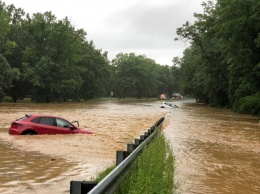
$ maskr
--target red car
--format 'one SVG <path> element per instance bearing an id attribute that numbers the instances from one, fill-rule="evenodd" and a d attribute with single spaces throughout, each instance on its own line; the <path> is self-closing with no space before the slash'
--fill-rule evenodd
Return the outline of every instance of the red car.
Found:
<path id="1" fill-rule="evenodd" d="M 77 121 L 70 122 L 65 119 L 60 117 L 44 115 L 34 114 L 30 115 L 26 114 L 25 116 L 12 122 L 9 130 L 9 134 L 14 135 L 31 135 L 52 134 L 94 134 L 90 131 L 78 128 L 78 121 Z M 77 126 L 74 125 L 75 122 L 77 123 Z"/>

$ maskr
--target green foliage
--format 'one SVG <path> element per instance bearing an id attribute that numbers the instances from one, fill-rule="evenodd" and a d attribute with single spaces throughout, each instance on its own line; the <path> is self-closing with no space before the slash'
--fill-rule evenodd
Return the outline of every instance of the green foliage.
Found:
<path id="1" fill-rule="evenodd" d="M 2 102 L 3 98 L 5 95 L 5 89 L 10 88 L 12 83 L 12 80 L 17 79 L 19 75 L 19 70 L 17 69 L 12 69 L 3 55 L 0 54 L 0 70 L 1 68 L 0 77 L 0 102 Z"/>
<path id="2" fill-rule="evenodd" d="M 247 96 L 252 96 L 259 92 L 260 85 L 259 64 L 260 59 L 259 36 L 260 24 L 259 20 L 260 16 L 260 1 L 256 0 L 218 0 L 214 5 L 213 0 L 203 4 L 204 12 L 201 14 L 194 14 L 197 20 L 191 25 L 188 21 L 181 27 L 176 30 L 181 39 L 190 41 L 191 45 L 184 53 L 180 70 L 181 74 L 180 85 L 181 89 L 184 94 L 191 94 L 200 101 L 217 106 L 230 106 L 237 110 L 241 99 Z"/>
<path id="3" fill-rule="evenodd" d="M 119 189 L 114 193 L 119 194 L 139 194 L 148 193 L 165 194 L 169 194 L 173 193 L 174 186 L 173 182 L 174 166 L 174 159 L 170 145 L 166 140 L 164 136 L 162 135 L 156 137 L 144 150 L 135 163 L 133 168 L 123 181 L 119 187 Z"/>
<path id="4" fill-rule="evenodd" d="M 0 22 L 1 27 L 0 38 L 0 51 L 5 54 L 7 60 L 11 66 L 19 69 L 21 73 L 19 79 L 13 80 L 12 87 L 5 87 L 5 92 L 16 101 L 30 95 L 33 101 L 38 102 L 51 102 L 58 101 L 60 102 L 68 100 L 91 99 L 100 96 L 104 94 L 105 86 L 106 81 L 109 75 L 109 62 L 105 53 L 100 50 L 96 49 L 93 43 L 86 40 L 86 32 L 82 29 L 76 29 L 72 26 L 67 17 L 61 20 L 57 20 L 56 16 L 50 12 L 40 13 L 36 13 L 30 16 L 21 9 L 17 8 L 13 5 L 6 6 L 1 3 L 1 7 Z"/>
<path id="5" fill-rule="evenodd" d="M 239 102 L 239 106 L 237 107 L 237 111 L 241 113 L 245 113 L 254 115 L 258 115 L 259 117 L 260 113 L 260 92 L 258 93 L 257 94 L 252 96 L 248 96 L 241 98 Z"/>
<path id="6" fill-rule="evenodd" d="M 223 52 L 223 56 L 225 56 L 227 60 L 229 67 L 229 85 L 230 83 L 229 93 L 231 102 L 234 106 L 238 103 L 240 99 L 246 96 L 252 95 L 259 91 L 260 85 L 259 76 L 255 69 L 260 60 L 260 50 L 256 43 L 259 33 L 260 26 L 259 22 L 260 14 L 260 2 L 256 0 L 251 1 L 247 0 L 243 1 L 233 0 L 231 1 L 219 0 L 217 6 L 216 10 L 219 16 L 219 24 L 218 22 L 219 29 L 216 34 L 219 38 Z"/>
<path id="7" fill-rule="evenodd" d="M 95 182 L 99 182 L 103 179 L 111 172 L 112 172 L 112 171 L 115 167 L 115 165 L 112 165 L 108 167 L 103 171 L 99 172 L 97 176 L 94 180 Z"/>
<path id="8" fill-rule="evenodd" d="M 109 96 L 111 92 L 119 98 L 133 97 L 142 98 L 158 97 L 160 93 L 167 93 L 170 97 L 173 92 L 179 92 L 178 77 L 179 69 L 175 67 L 163 66 L 156 64 L 154 60 L 148 58 L 143 55 L 136 56 L 134 53 L 126 54 L 119 53 L 113 61 L 111 66 L 107 57 L 107 53 L 95 48 L 93 41 L 87 41 L 86 38 L 87 33 L 82 29 L 76 29 L 71 24 L 67 17 L 59 21 L 52 12 L 36 13 L 31 16 L 25 13 L 21 8 L 17 8 L 13 5 L 6 5 L 1 3 L 0 25 L 1 29 L 0 34 L 0 50 L 12 68 L 16 68 L 20 71 L 20 75 L 16 79 L 12 79 L 11 84 L 2 91 L 12 97 L 13 101 L 29 97 L 36 102 L 60 102 L 70 100 L 77 101 L 81 99 L 87 100 L 97 98 L 103 96 Z M 178 59 L 174 62 L 178 63 Z"/>
<path id="9" fill-rule="evenodd" d="M 15 101 L 30 96 L 36 102 L 48 102 L 73 100 L 77 101 L 81 99 L 87 100 L 110 95 L 111 90 L 119 98 L 133 97 L 142 98 L 158 97 L 160 93 L 166 93 L 169 97 L 173 93 L 180 92 L 185 95 L 194 96 L 198 101 L 217 106 L 228 106 L 238 111 L 241 104 L 241 100 L 248 96 L 254 96 L 259 92 L 260 84 L 260 21 L 260 0 L 219 0 L 214 2 L 210 1 L 202 4 L 204 12 L 194 14 L 196 21 L 192 24 L 187 22 L 177 29 L 177 33 L 182 40 L 191 42 L 191 46 L 185 50 L 183 58 L 174 57 L 172 67 L 156 64 L 154 60 L 150 59 L 143 55 L 138 56 L 133 53 L 127 54 L 119 53 L 111 63 L 107 58 L 107 53 L 95 48 L 94 42 L 85 40 L 87 33 L 82 29 L 75 29 L 66 16 L 63 20 L 58 20 L 52 12 L 36 13 L 31 16 L 27 14 L 20 8 L 0 2 L 0 53 L 3 58 L 2 65 L 6 69 L 0 72 L 0 77 L 6 77 L 6 72 L 11 72 L 4 87 L 1 87 L 1 97 L 7 94 Z M 10 67 L 4 63 L 4 57 Z"/>
<path id="10" fill-rule="evenodd" d="M 8 34 L 10 33 L 10 23 L 11 19 L 9 13 L 8 13 L 6 5 L 0 1 L 0 52 L 0 102 L 2 102 L 4 96 L 6 95 L 6 91 L 10 89 L 13 85 L 11 83 L 19 78 L 19 70 L 15 68 L 12 68 L 6 59 L 6 55 L 11 54 L 16 47 L 16 43 L 8 38 Z"/>
<path id="11" fill-rule="evenodd" d="M 23 78 L 29 82 L 33 86 L 32 89 L 33 101 L 42 102 L 64 101 L 68 99 L 74 99 L 79 97 L 73 94 L 77 94 L 83 82 L 80 76 L 79 68 L 77 68 L 77 54 L 76 50 L 79 45 L 75 43 L 82 42 L 85 34 L 80 31 L 75 31 L 66 18 L 61 21 L 57 21 L 55 16 L 50 13 L 52 12 L 47 12 L 43 14 L 38 13 L 33 15 L 33 17 L 25 21 L 24 24 L 27 34 L 27 38 L 32 41 L 27 42 L 22 52 L 23 56 L 23 64 L 21 68 L 24 76 Z"/>
<path id="12" fill-rule="evenodd" d="M 170 67 L 166 65 L 164 66 L 160 66 L 157 71 L 159 72 L 158 74 L 158 78 L 157 78 L 159 82 L 157 88 L 158 94 L 160 94 L 164 93 L 168 96 L 169 96 L 173 95 L 171 94 L 177 91 L 178 92 L 179 92 L 179 88 L 177 84 L 176 84 L 178 80 L 175 80 L 175 78 L 177 79 L 178 72 L 178 68 L 174 67 Z"/>
<path id="13" fill-rule="evenodd" d="M 87 99 L 92 99 L 98 97 L 107 95 L 105 91 L 108 81 L 110 74 L 110 69 L 109 62 L 107 58 L 107 53 L 102 53 L 102 50 L 100 50 L 96 49 L 92 41 L 91 42 L 83 46 L 87 47 L 84 50 L 86 51 L 83 55 L 82 61 L 79 62 L 80 67 L 82 71 L 81 72 L 81 76 L 83 80 L 84 81 L 80 90 L 80 91 L 82 98 Z"/>
<path id="14" fill-rule="evenodd" d="M 0 30 L 1 28 L 0 35 L 0 54 L 4 55 L 4 56 L 9 54 L 13 52 L 14 48 L 17 46 L 16 43 L 8 38 L 8 34 L 10 31 L 10 23 L 11 19 L 9 14 L 7 10 L 8 6 L 7 8 L 4 2 L 3 4 L 0 0 Z"/>
<path id="15" fill-rule="evenodd" d="M 194 14 L 198 20 L 192 25 L 188 22 L 181 27 L 177 29 L 177 34 L 183 38 L 191 41 L 191 47 L 185 51 L 183 59 L 181 65 L 181 72 L 182 76 L 181 80 L 181 84 L 182 91 L 186 94 L 191 94 L 201 101 L 208 103 L 214 104 L 218 106 L 226 106 L 228 103 L 228 82 L 227 73 L 228 75 L 227 65 L 223 61 L 221 57 L 221 52 L 220 47 L 215 37 L 213 36 L 214 32 L 213 28 L 216 20 L 216 17 L 214 11 L 214 6 L 213 2 L 203 3 L 204 10 L 204 14 Z"/>
<path id="16" fill-rule="evenodd" d="M 112 61 L 112 65 L 115 67 L 114 78 L 115 76 L 116 91 L 119 98 L 123 98 L 131 96 L 136 96 L 137 98 L 141 98 L 145 97 L 149 98 L 155 95 L 156 88 L 158 85 L 158 65 L 152 60 L 140 55 L 136 56 L 134 53 L 126 54 L 121 53 Z"/>
<path id="17" fill-rule="evenodd" d="M 7 11 L 5 10 L 6 8 L 5 4 L 0 1 L 0 30 L 1 28 L 0 37 L 0 50 L 2 54 L 3 52 L 3 51 L 5 43 L 6 39 L 5 41 L 6 36 L 10 29 L 10 25 L 9 24 L 10 18 Z"/>

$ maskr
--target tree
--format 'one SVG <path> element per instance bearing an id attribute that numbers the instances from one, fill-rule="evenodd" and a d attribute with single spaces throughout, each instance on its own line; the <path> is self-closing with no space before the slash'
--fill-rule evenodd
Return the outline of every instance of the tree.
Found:
<path id="1" fill-rule="evenodd" d="M 24 39 L 25 31 L 23 27 L 23 24 L 25 16 L 25 12 L 20 8 L 16 8 L 14 5 L 10 5 L 6 8 L 10 17 L 10 30 L 8 34 L 7 33 L 7 38 L 14 41 L 16 45 L 16 47 L 12 50 L 14 51 L 7 54 L 6 53 L 6 58 L 11 67 L 14 68 L 21 70 L 22 66 L 22 51 L 27 42 L 25 38 Z M 20 74 L 19 78 L 15 80 L 13 80 L 12 85 L 13 86 L 6 91 L 7 95 L 12 97 L 12 98 L 15 103 L 18 99 L 22 99 L 27 95 L 29 87 L 28 81 L 24 80 L 24 79 L 22 74 Z"/>
<path id="2" fill-rule="evenodd" d="M 174 85 L 178 82 L 175 82 L 174 78 L 176 75 L 173 67 L 170 67 L 166 65 L 164 66 L 159 66 L 157 71 L 159 72 L 158 75 L 158 80 L 159 82 L 157 88 L 158 94 L 160 94 L 165 93 L 166 95 L 171 97 L 172 93 L 178 91 L 178 89 L 176 85 Z"/>
<path id="3" fill-rule="evenodd" d="M 8 12 L 7 13 L 5 4 L 0 1 L 0 30 L 1 28 L 0 35 L 0 70 L 1 68 L 0 75 L 0 100 L 2 103 L 3 98 L 6 94 L 5 92 L 12 87 L 12 81 L 16 79 L 18 79 L 19 73 L 20 72 L 16 69 L 11 67 L 5 57 L 7 55 L 13 52 L 13 50 L 16 46 L 16 43 L 8 38 L 7 35 L 9 33 L 10 29 L 10 18 Z"/>
<path id="4" fill-rule="evenodd" d="M 171 72 L 173 80 L 172 82 L 173 86 L 171 86 L 172 89 L 174 90 L 170 92 L 173 93 L 181 93 L 180 86 L 180 81 L 181 77 L 180 72 L 180 68 L 182 61 L 183 60 L 178 57 L 174 57 L 172 61 L 173 62 L 173 66 L 171 68 Z"/>
<path id="5" fill-rule="evenodd" d="M 201 101 L 219 106 L 226 106 L 229 104 L 228 93 L 228 66 L 225 62 L 222 57 L 220 48 L 218 40 L 214 36 L 215 32 L 214 30 L 214 26 L 218 17 L 216 16 L 215 11 L 215 6 L 213 2 L 209 1 L 207 4 L 203 3 L 204 10 L 204 14 L 193 14 L 198 20 L 192 25 L 187 21 L 182 27 L 177 29 L 177 33 L 180 37 L 185 39 L 191 41 L 191 53 L 197 54 L 190 57 L 189 63 L 197 63 L 193 65 L 195 67 L 193 76 L 185 80 L 192 80 L 193 90 L 193 95 Z M 183 60 L 184 63 L 188 60 Z"/>
<path id="6" fill-rule="evenodd" d="M 251 107 L 260 107 L 260 105 L 255 104 L 259 98 L 260 79 L 259 75 L 260 47 L 259 49 L 260 13 L 260 1 L 256 0 L 218 0 L 215 5 L 211 0 L 207 3 L 203 3 L 204 10 L 204 14 L 193 14 L 198 19 L 191 26 L 188 21 L 182 27 L 177 29 L 177 34 L 185 40 L 191 41 L 191 46 L 184 54 L 181 66 L 182 76 L 187 77 L 182 79 L 182 86 L 190 91 L 196 96 L 202 98 L 204 102 L 223 106 L 230 105 L 234 110 L 243 112 L 242 110 L 258 112 Z M 187 85 L 188 75 L 192 81 L 191 87 Z M 188 65 L 193 70 L 189 71 Z"/>
<path id="7" fill-rule="evenodd" d="M 256 0 L 246 0 L 242 1 L 238 0 L 219 0 L 216 5 L 216 12 L 218 15 L 218 20 L 215 26 L 216 32 L 216 36 L 220 42 L 222 53 L 229 65 L 229 96 L 234 109 L 238 110 L 241 105 L 240 100 L 247 96 L 253 96 L 259 92 L 260 84 L 259 68 L 260 56 L 259 40 L 260 22 L 260 1 Z"/>
<path id="8" fill-rule="evenodd" d="M 18 75 L 19 75 L 19 71 L 16 69 L 12 69 L 3 55 L 0 54 L 0 67 L 1 71 L 0 76 L 0 102 L 2 102 L 4 95 L 5 97 L 5 93 L 4 91 L 8 89 L 12 86 L 12 81 L 13 79 L 17 79 Z"/>
<path id="9" fill-rule="evenodd" d="M 25 79 L 32 85 L 30 93 L 33 97 L 32 100 L 39 102 L 43 102 L 64 101 L 68 99 L 73 99 L 78 100 L 79 96 L 79 91 L 83 81 L 80 75 L 80 68 L 76 65 L 80 59 L 79 55 L 77 52 L 82 46 L 80 45 L 84 44 L 86 33 L 82 30 L 75 30 L 68 20 L 67 18 L 57 21 L 56 17 L 50 12 L 46 12 L 43 14 L 40 13 L 34 14 L 32 18 L 28 16 L 24 25 L 27 33 L 26 38 L 28 42 L 25 48 L 22 52 L 23 56 L 23 61 L 22 72 Z"/>
<path id="10" fill-rule="evenodd" d="M 82 59 L 79 63 L 79 65 L 82 70 L 81 76 L 84 82 L 83 83 L 80 90 L 81 97 L 86 100 L 88 99 L 92 99 L 101 96 L 105 96 L 107 92 L 106 93 L 107 82 L 109 78 L 110 74 L 110 69 L 109 62 L 107 58 L 107 52 L 102 53 L 102 50 L 99 50 L 95 48 L 93 41 L 90 41 L 85 43 L 81 52 L 82 52 Z"/>
<path id="11" fill-rule="evenodd" d="M 117 88 L 117 93 L 119 98 L 124 98 L 128 96 L 135 96 L 138 98 L 154 96 L 156 89 L 158 85 L 158 74 L 157 70 L 158 66 L 154 61 L 142 55 L 137 56 L 133 53 L 127 54 L 119 53 L 113 61 L 112 59 L 112 64 L 115 68 L 115 73 L 113 76 L 115 77 Z"/>

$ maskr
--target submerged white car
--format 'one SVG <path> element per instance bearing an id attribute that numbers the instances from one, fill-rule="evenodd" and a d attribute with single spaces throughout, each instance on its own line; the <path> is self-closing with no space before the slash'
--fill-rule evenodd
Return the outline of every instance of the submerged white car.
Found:
<path id="1" fill-rule="evenodd" d="M 160 108 L 178 108 L 178 106 L 169 102 L 167 102 L 163 101 L 161 104 Z"/>

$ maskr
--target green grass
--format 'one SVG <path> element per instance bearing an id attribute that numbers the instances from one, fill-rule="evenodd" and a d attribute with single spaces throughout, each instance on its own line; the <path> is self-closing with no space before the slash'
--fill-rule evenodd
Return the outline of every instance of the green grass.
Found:
<path id="1" fill-rule="evenodd" d="M 30 102 L 28 103 L 32 102 L 31 99 L 32 98 L 26 98 L 22 99 L 18 99 L 17 102 L 18 102 L 21 103 L 19 102 L 25 103 Z M 11 97 L 7 96 L 6 95 L 3 99 L 3 102 L 13 102 L 13 99 Z"/>
<path id="2" fill-rule="evenodd" d="M 160 135 L 161 136 L 156 136 L 154 140 L 145 148 L 142 154 L 138 157 L 136 161 L 133 165 L 133 169 L 129 173 L 122 182 L 119 187 L 115 194 L 172 194 L 175 186 L 174 185 L 173 177 L 174 175 L 174 159 L 170 145 L 166 140 L 164 136 Z"/>
<path id="3" fill-rule="evenodd" d="M 113 166 L 110 166 L 103 171 L 99 173 L 98 174 L 96 178 L 94 180 L 95 182 L 99 182 L 109 174 L 115 167 L 115 165 L 111 165 Z"/>
<path id="4" fill-rule="evenodd" d="M 174 184 L 174 159 L 172 150 L 168 141 L 166 141 L 165 137 L 161 134 L 160 136 L 156 135 L 149 145 L 146 146 L 141 154 L 137 157 L 130 172 L 126 176 L 120 184 L 115 194 L 172 194 L 176 187 Z M 99 182 L 109 174 L 116 166 L 110 166 L 104 171 L 98 174 L 94 181 Z"/>

